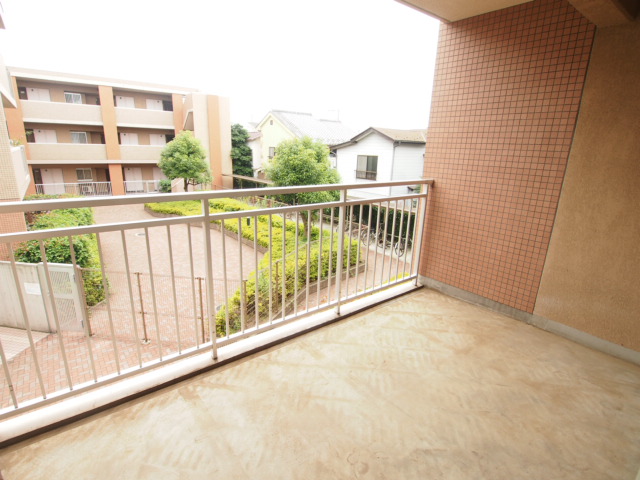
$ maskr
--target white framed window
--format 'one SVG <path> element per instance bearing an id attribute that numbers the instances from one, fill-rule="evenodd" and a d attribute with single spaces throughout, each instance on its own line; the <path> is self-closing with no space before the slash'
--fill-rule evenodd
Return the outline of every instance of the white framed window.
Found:
<path id="1" fill-rule="evenodd" d="M 83 103 L 82 99 L 82 95 L 80 93 L 70 92 L 64 92 L 65 97 L 65 101 L 66 103 L 75 104 L 81 104 Z"/>
<path id="2" fill-rule="evenodd" d="M 275 156 L 275 147 L 269 147 L 269 151 L 268 158 L 271 159 Z"/>
<path id="3" fill-rule="evenodd" d="M 71 136 L 71 143 L 78 144 L 85 144 L 89 143 L 88 140 L 88 136 L 87 132 L 72 131 L 70 132 Z"/>
<path id="4" fill-rule="evenodd" d="M 92 169 L 90 168 L 77 168 L 76 171 L 77 178 L 78 182 L 91 182 L 93 181 L 92 174 Z"/>
<path id="5" fill-rule="evenodd" d="M 378 156 L 358 155 L 357 157 L 357 161 L 356 178 L 359 179 L 376 180 L 377 176 L 377 172 Z"/>

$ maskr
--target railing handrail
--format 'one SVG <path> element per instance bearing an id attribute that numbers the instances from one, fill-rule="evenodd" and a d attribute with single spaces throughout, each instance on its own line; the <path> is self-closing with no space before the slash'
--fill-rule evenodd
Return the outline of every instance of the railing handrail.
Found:
<path id="1" fill-rule="evenodd" d="M 129 196 L 118 196 L 102 198 L 80 198 L 10 202 L 0 203 L 0 214 L 22 212 L 74 208 L 109 206 L 146 203 L 154 203 L 191 200 L 197 200 L 240 197 L 244 196 L 257 195 L 261 196 L 329 191 L 360 190 L 364 188 L 372 188 L 417 185 L 434 185 L 434 179 L 414 179 L 401 181 L 379 182 L 372 184 L 338 184 L 299 186 L 275 187 L 232 190 L 215 190 L 179 193 L 156 194 Z M 378 202 L 382 199 L 373 199 L 372 202 Z M 313 204 L 315 210 L 317 204 Z"/>
<path id="2" fill-rule="evenodd" d="M 73 185 L 77 185 L 98 184 L 109 184 L 112 182 L 108 181 L 93 181 L 90 180 L 86 181 L 69 182 L 59 183 L 39 183 L 34 185 L 38 186 L 42 186 Z"/>

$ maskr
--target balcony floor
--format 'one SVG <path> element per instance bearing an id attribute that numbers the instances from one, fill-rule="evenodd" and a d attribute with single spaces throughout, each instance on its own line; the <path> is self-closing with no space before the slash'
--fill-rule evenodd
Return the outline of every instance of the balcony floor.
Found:
<path id="1" fill-rule="evenodd" d="M 44 435 L 0 451 L 0 472 L 4 480 L 92 478 L 144 479 L 257 478 L 270 479 L 378 478 L 507 479 L 559 478 L 568 479 L 634 479 L 640 465 L 640 368 L 487 310 L 423 289 L 249 358 Z"/>

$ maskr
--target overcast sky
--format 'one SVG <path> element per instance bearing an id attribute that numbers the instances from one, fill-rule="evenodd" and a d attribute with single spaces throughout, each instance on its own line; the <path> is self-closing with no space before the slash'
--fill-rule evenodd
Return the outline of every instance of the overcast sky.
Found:
<path id="1" fill-rule="evenodd" d="M 257 122 L 272 108 L 336 115 L 346 124 L 358 130 L 373 126 L 396 128 L 427 128 L 438 30 L 438 21 L 392 0 L 207 0 L 154 1 L 140 0 L 110 0 L 106 2 L 78 0 L 2 0 L 6 30 L 0 32 L 7 65 L 194 87 L 211 93 L 230 97 L 232 122 Z"/>

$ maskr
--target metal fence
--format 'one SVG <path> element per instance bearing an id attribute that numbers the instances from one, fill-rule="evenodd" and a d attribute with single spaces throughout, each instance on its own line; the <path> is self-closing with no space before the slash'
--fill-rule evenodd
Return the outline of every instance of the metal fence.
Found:
<path id="1" fill-rule="evenodd" d="M 20 243 L 31 239 L 40 242 L 44 266 L 49 262 L 42 242 L 54 238 L 68 238 L 70 246 L 78 235 L 95 235 L 102 265 L 98 270 L 106 297 L 101 303 L 87 307 L 83 331 L 58 330 L 9 361 L 0 342 L 3 375 L 0 381 L 0 419 L 193 354 L 209 351 L 215 360 L 219 348 L 314 313 L 333 308 L 339 314 L 344 303 L 417 278 L 428 179 L 372 185 L 373 187 L 424 184 L 423 193 L 369 200 L 347 200 L 347 191 L 364 185 L 346 185 L 264 188 L 254 190 L 216 191 L 163 195 L 5 203 L 0 205 L 0 213 L 28 212 L 64 208 L 109 206 L 141 203 L 191 200 L 201 202 L 201 215 L 6 234 L 0 235 L 0 244 L 6 248 L 24 329 L 30 338 L 35 321 L 24 306 L 28 293 L 16 265 L 14 251 Z M 252 210 L 212 213 L 209 200 L 318 191 L 340 191 L 340 200 L 323 204 L 269 207 Z M 60 306 L 55 298 L 44 314 L 55 323 Z M 395 245 L 370 240 L 367 232 L 379 232 L 380 238 L 396 239 Z M 116 256 L 122 268 L 105 267 L 106 255 Z M 415 229 L 402 227 L 405 216 L 420 221 Z M 151 247 L 149 236 L 165 239 L 160 247 Z M 328 220 L 313 226 L 313 219 L 323 218 L 323 212 L 330 212 Z M 369 204 L 368 215 L 354 215 L 354 208 L 361 212 Z M 142 238 L 138 243 L 132 242 L 134 232 Z M 77 267 L 73 248 L 71 252 L 73 267 Z"/>

